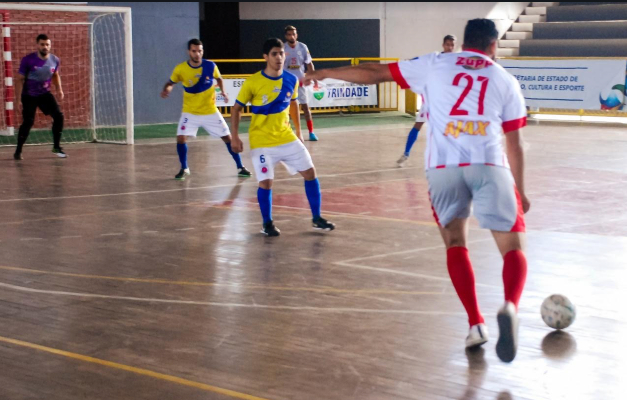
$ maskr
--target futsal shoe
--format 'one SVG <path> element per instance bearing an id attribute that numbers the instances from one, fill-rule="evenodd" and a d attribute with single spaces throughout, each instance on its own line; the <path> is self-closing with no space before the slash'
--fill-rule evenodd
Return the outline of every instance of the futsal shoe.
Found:
<path id="1" fill-rule="evenodd" d="M 398 167 L 403 167 L 407 161 L 409 157 L 407 155 L 403 154 L 397 161 Z"/>
<path id="2" fill-rule="evenodd" d="M 17 160 L 23 160 L 23 156 L 22 156 L 21 152 L 19 152 L 14 153 L 14 159 Z"/>
<path id="3" fill-rule="evenodd" d="M 511 302 L 506 302 L 498 312 L 497 317 L 499 328 L 499 338 L 497 342 L 496 349 L 497 355 L 502 362 L 511 362 L 515 358 L 517 350 L 518 332 L 518 318 L 515 305 Z"/>
<path id="4" fill-rule="evenodd" d="M 310 132 L 309 135 L 309 141 L 318 141 L 318 139 L 314 132 Z"/>
<path id="5" fill-rule="evenodd" d="M 489 339 L 487 326 L 482 323 L 471 326 L 469 332 L 465 342 L 467 348 L 476 348 L 486 343 Z"/>
<path id="6" fill-rule="evenodd" d="M 332 223 L 328 221 L 321 217 L 312 220 L 314 230 L 315 229 L 327 231 L 331 231 L 335 229 L 335 224 Z"/>
<path id="7" fill-rule="evenodd" d="M 181 181 L 185 180 L 186 176 L 189 176 L 191 173 L 189 168 L 185 169 L 181 169 L 177 175 L 175 177 L 176 180 L 181 180 Z"/>
<path id="8" fill-rule="evenodd" d="M 238 177 L 251 177 L 252 175 L 250 171 L 249 171 L 244 167 L 243 167 L 239 170 L 238 175 Z"/>
<path id="9" fill-rule="evenodd" d="M 52 151 L 54 153 L 60 158 L 67 158 L 67 154 L 62 151 L 64 150 L 60 147 L 58 148 L 53 148 Z"/>
<path id="10" fill-rule="evenodd" d="M 275 225 L 274 227 L 273 221 L 269 221 L 269 222 L 263 224 L 263 229 L 260 231 L 267 236 L 271 237 L 275 237 L 280 235 L 280 231 Z"/>

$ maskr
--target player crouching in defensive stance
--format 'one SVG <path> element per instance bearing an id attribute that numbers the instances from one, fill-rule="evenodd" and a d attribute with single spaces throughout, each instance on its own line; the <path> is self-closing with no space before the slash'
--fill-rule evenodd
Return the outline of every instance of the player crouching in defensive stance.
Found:
<path id="1" fill-rule="evenodd" d="M 188 43 L 189 60 L 176 66 L 169 80 L 165 85 L 161 93 L 161 98 L 168 98 L 175 84 L 181 82 L 184 90 L 183 109 L 177 131 L 177 151 L 181 165 L 181 169 L 174 179 L 183 180 L 191 174 L 188 164 L 187 154 L 188 150 L 186 140 L 187 136 L 196 137 L 199 127 L 204 128 L 209 135 L 221 138 L 226 145 L 228 151 L 236 163 L 239 177 L 250 177 L 251 173 L 242 165 L 240 155 L 232 151 L 231 144 L 231 138 L 228 126 L 217 108 L 214 79 L 220 88 L 226 102 L 228 102 L 228 96 L 224 90 L 222 77 L 215 63 L 209 60 L 203 59 L 203 43 L 197 39 L 191 39 Z"/>
<path id="2" fill-rule="evenodd" d="M 243 152 L 243 144 L 238 134 L 241 111 L 247 103 L 251 104 L 252 117 L 249 129 L 251 153 L 255 174 L 259 182 L 258 199 L 263 221 L 262 233 L 268 236 L 280 236 L 280 231 L 272 222 L 272 189 L 275 165 L 281 161 L 292 175 L 298 172 L 305 178 L 305 189 L 313 217 L 313 228 L 328 231 L 334 230 L 335 225 L 321 217 L 321 195 L 320 186 L 310 154 L 304 145 L 300 127 L 299 112 L 297 100 L 299 82 L 295 76 L 283 70 L 285 56 L 283 42 L 277 38 L 267 39 L 263 46 L 263 55 L 267 63 L 266 68 L 250 76 L 243 84 L 232 110 L 232 148 L 235 153 Z M 289 121 L 290 115 L 295 125 L 296 133 L 291 129 Z"/>

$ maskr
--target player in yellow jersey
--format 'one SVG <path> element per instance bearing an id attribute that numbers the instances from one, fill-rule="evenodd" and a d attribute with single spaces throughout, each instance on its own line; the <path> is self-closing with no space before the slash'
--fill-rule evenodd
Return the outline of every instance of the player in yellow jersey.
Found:
<path id="1" fill-rule="evenodd" d="M 193 39 L 188 42 L 189 60 L 176 66 L 169 80 L 165 85 L 161 94 L 161 98 L 167 98 L 176 83 L 181 82 L 184 90 L 183 107 L 177 133 L 177 150 L 181 164 L 181 170 L 174 178 L 178 180 L 185 180 L 186 176 L 190 175 L 190 170 L 187 163 L 187 151 L 186 136 L 196 137 L 199 126 L 203 128 L 212 136 L 221 138 L 225 143 L 239 170 L 238 177 L 250 177 L 251 173 L 242 165 L 240 155 L 232 151 L 231 144 L 231 137 L 228 126 L 217 108 L 214 80 L 215 79 L 227 103 L 229 98 L 224 90 L 221 75 L 215 63 L 211 61 L 203 59 L 203 46 L 201 40 Z"/>
<path id="2" fill-rule="evenodd" d="M 300 127 L 299 111 L 297 101 L 299 80 L 293 75 L 283 70 L 285 55 L 283 42 L 277 38 L 267 39 L 263 46 L 263 57 L 268 62 L 265 69 L 250 76 L 242 86 L 232 111 L 232 148 L 236 153 L 243 152 L 243 144 L 238 134 L 241 110 L 250 102 L 253 115 L 249 130 L 249 138 L 253 164 L 259 184 L 257 195 L 263 220 L 263 228 L 261 232 L 268 236 L 280 236 L 280 231 L 274 225 L 272 219 L 272 187 L 275 165 L 281 161 L 292 176 L 298 172 L 305 178 L 305 190 L 312 211 L 314 228 L 327 231 L 333 230 L 335 225 L 321 217 L 321 192 L 315 169 L 310 155 L 303 143 Z M 289 122 L 290 115 L 296 127 L 296 134 L 292 129 Z"/>

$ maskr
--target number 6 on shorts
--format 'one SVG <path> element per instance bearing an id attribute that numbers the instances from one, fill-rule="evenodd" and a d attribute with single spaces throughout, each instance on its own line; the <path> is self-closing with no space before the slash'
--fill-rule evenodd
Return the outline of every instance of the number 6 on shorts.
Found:
<path id="1" fill-rule="evenodd" d="M 260 163 L 265 163 L 265 157 L 266 156 L 262 155 L 260 157 Z"/>

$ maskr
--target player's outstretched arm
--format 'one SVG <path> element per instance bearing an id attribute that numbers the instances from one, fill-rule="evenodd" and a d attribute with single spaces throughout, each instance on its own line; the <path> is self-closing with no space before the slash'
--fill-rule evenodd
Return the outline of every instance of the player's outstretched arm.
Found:
<path id="1" fill-rule="evenodd" d="M 231 108 L 231 137 L 232 135 L 231 144 L 232 151 L 236 153 L 241 153 L 243 150 L 243 144 L 239 136 L 239 132 L 238 132 L 240 120 L 240 115 L 243 108 L 238 102 Z"/>
<path id="2" fill-rule="evenodd" d="M 388 66 L 385 64 L 379 64 L 370 63 L 359 65 L 354 67 L 350 66 L 337 68 L 318 70 L 313 71 L 306 74 L 304 83 L 307 85 L 316 79 L 317 81 L 328 78 L 337 79 L 355 83 L 368 84 L 374 84 L 384 82 L 393 81 L 393 78 Z"/>
<path id="3" fill-rule="evenodd" d="M 525 193 L 524 180 L 524 151 L 523 146 L 522 131 L 519 129 L 506 133 L 506 147 L 507 155 L 516 186 L 521 198 L 523 209 L 525 213 L 530 209 L 530 202 Z"/>
<path id="4" fill-rule="evenodd" d="M 289 113 L 295 128 L 295 133 L 299 140 L 304 143 L 304 140 L 302 136 L 300 124 L 300 112 L 297 100 L 292 100 L 290 103 L 290 108 Z"/>
<path id="5" fill-rule="evenodd" d="M 172 90 L 174 85 L 174 83 L 170 81 L 168 81 L 164 86 L 164 87 L 160 95 L 164 99 L 168 97 Z"/>

